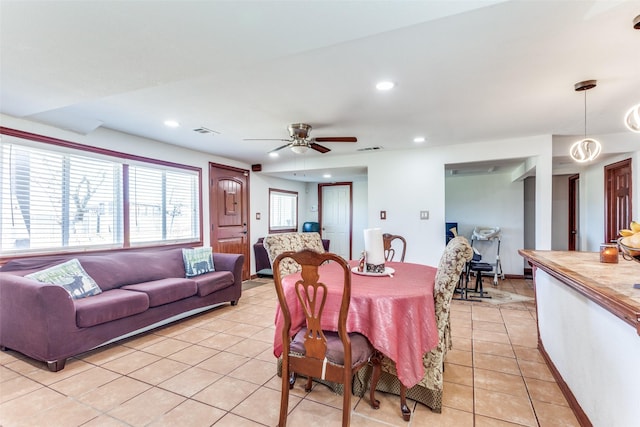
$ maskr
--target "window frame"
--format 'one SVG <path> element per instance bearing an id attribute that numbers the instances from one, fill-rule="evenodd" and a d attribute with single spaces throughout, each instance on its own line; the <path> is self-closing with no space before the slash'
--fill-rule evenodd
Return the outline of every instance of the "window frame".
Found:
<path id="1" fill-rule="evenodd" d="M 122 243 L 117 243 L 118 247 L 105 248 L 101 247 L 66 248 L 61 246 L 54 249 L 24 251 L 23 253 L 15 252 L 0 257 L 0 266 L 11 259 L 60 254 L 104 253 L 155 248 L 188 247 L 203 246 L 203 216 L 202 193 L 202 168 L 194 166 L 182 164 L 91 146 L 52 137 L 0 126 L 0 135 L 5 135 L 28 141 L 65 148 L 70 152 L 86 156 L 94 153 L 96 158 L 105 157 L 122 160 L 122 191 L 120 195 L 123 205 L 123 213 L 122 217 L 123 225 Z M 141 165 L 157 166 L 186 171 L 195 172 L 197 184 L 197 231 L 198 235 L 193 238 L 179 241 L 172 240 L 165 243 L 156 241 L 145 244 L 131 244 L 129 222 L 130 217 L 129 206 L 129 192 L 128 187 L 129 183 L 128 168 L 133 163 Z"/>
<path id="2" fill-rule="evenodd" d="M 268 229 L 270 234 L 284 233 L 289 232 L 298 232 L 299 199 L 299 195 L 297 191 L 279 189 L 275 188 L 269 188 L 269 204 L 268 215 L 269 213 L 268 222 Z M 274 193 L 278 193 L 282 195 L 295 195 L 295 204 L 296 210 L 295 212 L 294 223 L 292 227 L 281 227 L 283 226 L 272 227 L 271 217 L 272 215 L 272 196 Z"/>

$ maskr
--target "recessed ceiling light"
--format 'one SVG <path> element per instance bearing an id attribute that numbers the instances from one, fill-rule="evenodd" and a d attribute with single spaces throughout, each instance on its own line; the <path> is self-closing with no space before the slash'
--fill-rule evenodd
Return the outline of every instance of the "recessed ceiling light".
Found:
<path id="1" fill-rule="evenodd" d="M 165 122 L 164 120 L 164 125 L 168 127 L 175 128 L 179 127 L 180 125 L 180 123 L 174 120 L 166 120 Z"/>
<path id="2" fill-rule="evenodd" d="M 425 142 L 425 137 L 415 137 L 413 141 L 416 143 L 420 143 Z"/>
<path id="3" fill-rule="evenodd" d="M 324 173 L 323 178 L 331 178 L 332 175 L 330 174 L 325 174 Z"/>
<path id="4" fill-rule="evenodd" d="M 276 152 L 271 152 L 270 151 L 269 156 L 273 158 L 279 157 L 279 154 Z"/>
<path id="5" fill-rule="evenodd" d="M 391 81 L 381 81 L 376 84 L 376 89 L 382 91 L 386 91 L 390 90 L 395 87 L 395 83 Z"/>

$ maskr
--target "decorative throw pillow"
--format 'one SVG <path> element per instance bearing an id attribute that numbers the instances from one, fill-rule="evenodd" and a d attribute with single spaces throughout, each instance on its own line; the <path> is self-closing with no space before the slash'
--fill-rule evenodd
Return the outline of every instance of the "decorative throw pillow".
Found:
<path id="1" fill-rule="evenodd" d="M 88 275 L 81 265 L 78 259 L 74 258 L 61 264 L 24 276 L 41 282 L 58 285 L 64 288 L 74 300 L 100 294 L 102 291 L 93 278 Z"/>
<path id="2" fill-rule="evenodd" d="M 182 249 L 184 263 L 186 275 L 186 277 L 194 277 L 206 273 L 215 271 L 212 254 L 212 247 L 200 247 L 202 248 Z"/>

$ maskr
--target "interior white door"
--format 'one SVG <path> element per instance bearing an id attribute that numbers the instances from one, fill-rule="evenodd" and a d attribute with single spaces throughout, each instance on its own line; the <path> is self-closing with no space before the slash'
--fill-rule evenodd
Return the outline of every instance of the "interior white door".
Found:
<path id="1" fill-rule="evenodd" d="M 322 191 L 321 234 L 323 239 L 330 239 L 330 251 L 339 255 L 347 260 L 351 259 L 351 185 L 339 185 L 322 185 Z"/>

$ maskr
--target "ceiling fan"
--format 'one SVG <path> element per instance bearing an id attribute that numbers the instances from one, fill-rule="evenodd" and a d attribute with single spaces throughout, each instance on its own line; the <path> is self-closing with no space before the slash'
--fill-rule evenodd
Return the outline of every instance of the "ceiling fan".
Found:
<path id="1" fill-rule="evenodd" d="M 321 153 L 326 153 L 332 150 L 322 145 L 318 144 L 318 142 L 357 142 L 357 137 L 321 137 L 311 138 L 308 136 L 313 126 L 303 123 L 296 123 L 288 126 L 288 130 L 290 135 L 290 139 L 244 139 L 247 140 L 268 140 L 285 141 L 288 143 L 270 151 L 271 154 L 285 148 L 291 148 L 292 151 L 297 154 L 304 154 L 309 148 L 317 151 Z"/>

